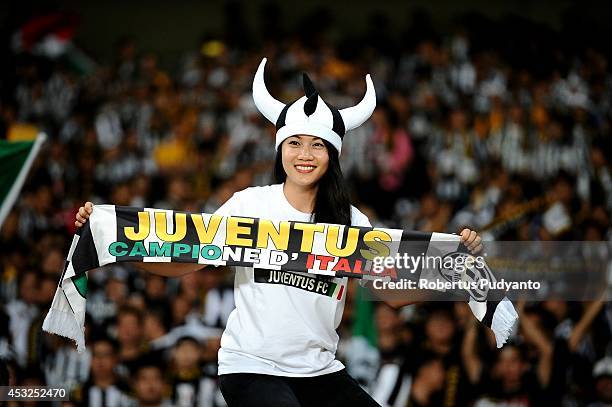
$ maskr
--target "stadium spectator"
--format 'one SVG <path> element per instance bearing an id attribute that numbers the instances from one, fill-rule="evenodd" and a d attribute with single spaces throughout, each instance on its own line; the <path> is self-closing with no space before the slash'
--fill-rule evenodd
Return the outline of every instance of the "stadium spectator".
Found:
<path id="1" fill-rule="evenodd" d="M 118 354 L 119 360 L 119 365 L 118 369 L 121 376 L 125 379 L 132 376 L 135 368 L 147 345 L 143 341 L 143 317 L 141 311 L 131 306 L 127 305 L 119 309 L 117 313 L 116 331 L 116 335 L 119 346 L 119 350 Z"/>
<path id="2" fill-rule="evenodd" d="M 168 387 L 164 379 L 164 374 L 162 364 L 155 358 L 143 355 L 138 362 L 134 370 L 132 378 L 132 388 L 138 406 L 155 407 L 169 407 L 173 405 L 166 396 Z"/>
<path id="3" fill-rule="evenodd" d="M 78 405 L 93 407 L 99 407 L 111 405 L 127 405 L 131 404 L 131 400 L 128 395 L 129 389 L 126 384 L 117 377 L 116 370 L 119 361 L 118 357 L 119 345 L 116 341 L 108 337 L 99 336 L 92 339 L 90 343 L 91 351 L 91 366 L 89 379 L 81 383 L 74 388 L 71 395 L 70 400 Z"/>

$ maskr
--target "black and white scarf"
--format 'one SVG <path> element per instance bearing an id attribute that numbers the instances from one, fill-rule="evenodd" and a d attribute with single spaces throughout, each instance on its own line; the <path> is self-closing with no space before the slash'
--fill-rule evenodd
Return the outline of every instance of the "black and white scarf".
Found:
<path id="1" fill-rule="evenodd" d="M 74 236 L 53 302 L 43 324 L 43 330 L 73 339 L 79 352 L 85 350 L 84 327 L 88 271 L 110 264 L 120 262 L 190 263 L 219 266 L 247 266 L 261 269 L 286 270 L 338 277 L 393 280 L 403 276 L 394 268 L 387 268 L 377 274 L 374 267 L 377 258 L 394 256 L 406 253 L 412 256 L 436 256 L 446 259 L 464 258 L 471 256 L 456 234 L 409 232 L 396 229 L 373 228 L 235 217 L 147 208 L 138 208 L 109 205 L 97 205 L 88 222 Z M 495 332 L 498 348 L 503 345 L 512 331 L 518 316 L 511 302 L 494 289 L 459 290 L 460 298 L 467 301 L 475 317 Z M 488 266 L 457 269 L 437 266 L 425 268 L 423 263 L 410 272 L 410 279 L 427 282 L 496 281 Z"/>

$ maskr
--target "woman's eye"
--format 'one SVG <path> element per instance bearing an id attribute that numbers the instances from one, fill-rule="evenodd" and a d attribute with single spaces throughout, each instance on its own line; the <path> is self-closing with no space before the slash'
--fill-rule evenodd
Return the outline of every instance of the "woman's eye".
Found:
<path id="1" fill-rule="evenodd" d="M 321 148 L 326 146 L 322 143 L 314 143 L 313 146 L 317 148 Z"/>
<path id="2" fill-rule="evenodd" d="M 293 145 L 295 146 L 299 145 L 299 142 L 295 140 L 291 140 L 290 142 L 289 140 L 289 145 Z"/>

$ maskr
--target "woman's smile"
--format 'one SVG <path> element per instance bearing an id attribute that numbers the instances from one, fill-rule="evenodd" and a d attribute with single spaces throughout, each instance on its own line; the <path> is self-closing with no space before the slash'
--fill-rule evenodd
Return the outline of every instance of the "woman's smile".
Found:
<path id="1" fill-rule="evenodd" d="M 316 166 L 311 164 L 297 164 L 299 165 L 295 165 L 296 170 L 301 173 L 309 173 L 313 172 L 316 168 Z"/>

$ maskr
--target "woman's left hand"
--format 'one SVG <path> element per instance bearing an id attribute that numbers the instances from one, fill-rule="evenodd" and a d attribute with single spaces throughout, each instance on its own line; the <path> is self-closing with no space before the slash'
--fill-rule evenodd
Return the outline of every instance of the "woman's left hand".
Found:
<path id="1" fill-rule="evenodd" d="M 476 232 L 465 227 L 460 233 L 461 238 L 461 242 L 468 248 L 473 255 L 477 255 L 483 250 L 483 246 L 481 242 L 482 241 L 480 235 Z"/>

